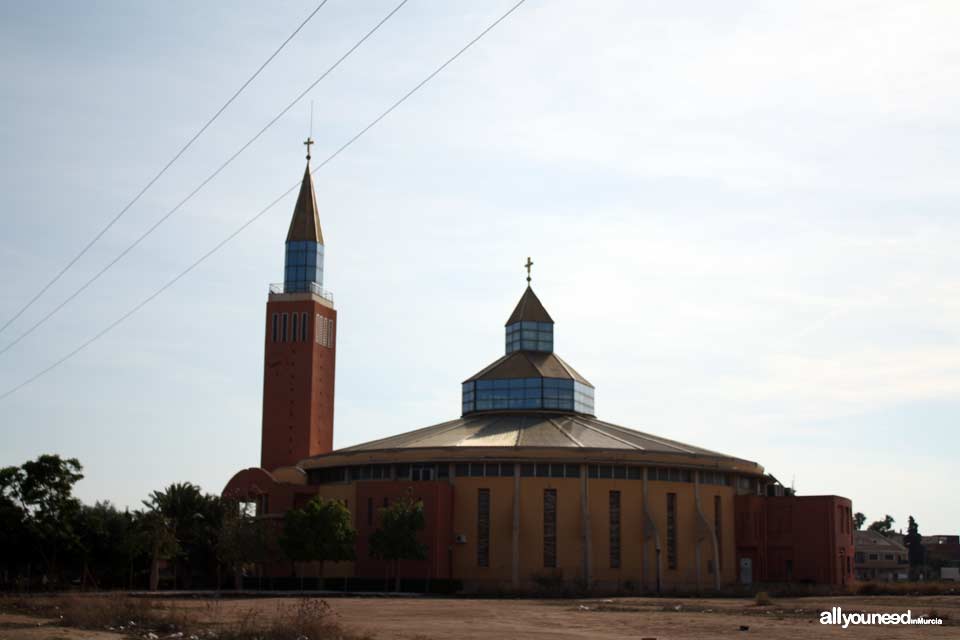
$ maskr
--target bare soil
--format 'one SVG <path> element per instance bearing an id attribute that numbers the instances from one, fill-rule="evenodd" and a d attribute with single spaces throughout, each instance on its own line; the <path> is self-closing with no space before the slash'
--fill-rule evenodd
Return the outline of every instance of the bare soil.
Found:
<path id="1" fill-rule="evenodd" d="M 327 600 L 345 630 L 379 639 L 545 639 L 632 639 L 683 640 L 736 637 L 776 640 L 800 640 L 808 638 L 960 638 L 960 596 L 839 596 L 774 599 L 770 606 L 758 606 L 746 599 L 681 599 L 643 598 L 518 600 L 414 598 L 332 598 Z M 298 598 L 154 598 L 155 607 L 174 612 L 207 629 L 247 619 L 285 615 L 299 604 Z M 59 626 L 56 620 L 31 617 L 7 610 L 0 613 L 0 640 L 120 640 L 131 637 L 120 633 L 71 629 Z M 910 609 L 915 617 L 934 613 L 945 620 L 943 626 L 852 626 L 848 629 L 820 624 L 819 613 L 839 605 L 846 612 L 900 613 Z"/>

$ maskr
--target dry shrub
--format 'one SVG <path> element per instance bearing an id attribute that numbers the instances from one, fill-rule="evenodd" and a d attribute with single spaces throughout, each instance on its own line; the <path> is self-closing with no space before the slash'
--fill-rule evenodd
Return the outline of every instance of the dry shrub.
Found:
<path id="1" fill-rule="evenodd" d="M 7 607 L 37 615 L 58 619 L 63 626 L 89 629 L 118 631 L 143 638 L 169 637 L 172 633 L 181 639 L 215 640 L 363 640 L 367 637 L 346 632 L 341 627 L 333 610 L 324 600 L 315 598 L 302 598 L 292 607 L 280 610 L 273 614 L 252 608 L 234 622 L 220 623 L 221 613 L 219 602 L 214 601 L 200 611 L 194 606 L 191 616 L 189 607 L 175 601 L 160 601 L 117 594 L 96 596 L 70 595 L 42 599 L 26 598 L 3 602 Z M 206 622 L 199 621 L 198 617 L 206 618 Z"/>
<path id="2" fill-rule="evenodd" d="M 945 623 L 949 623 L 950 617 L 947 613 L 941 613 L 936 609 L 932 608 L 926 612 L 923 616 L 929 619 L 937 618 L 941 619 Z"/>
<path id="3" fill-rule="evenodd" d="M 538 596 L 551 597 L 557 597 L 565 594 L 566 586 L 563 577 L 562 570 L 546 570 L 541 572 L 537 572 L 532 575 L 532 580 L 535 586 L 534 590 Z"/>
<path id="4" fill-rule="evenodd" d="M 275 619 L 264 620 L 264 615 L 253 610 L 247 612 L 238 622 L 220 629 L 217 638 L 223 640 L 360 640 L 361 636 L 346 633 L 338 622 L 335 613 L 325 600 L 314 598 L 301 598 L 293 609 Z"/>
<path id="5" fill-rule="evenodd" d="M 30 615 L 51 618 L 64 626 L 89 629 L 123 631 L 134 633 L 149 629 L 162 632 L 174 632 L 185 628 L 187 620 L 183 612 L 171 605 L 163 605 L 146 599 L 134 598 L 119 594 L 87 595 L 74 594 L 57 596 L 25 596 L 14 598 L 4 598 L 3 605 L 7 608 Z"/>
<path id="6" fill-rule="evenodd" d="M 768 592 L 764 591 L 759 591 L 755 596 L 755 604 L 758 606 L 764 606 L 771 605 L 773 601 Z"/>
<path id="7" fill-rule="evenodd" d="M 185 629 L 188 621 L 183 611 L 171 604 L 163 604 L 146 599 L 130 597 L 119 594 L 97 596 L 70 595 L 57 598 L 53 603 L 58 610 L 61 623 L 66 626 L 93 629 L 112 629 L 130 631 L 141 629 L 150 629 L 162 632 L 173 632 Z"/>

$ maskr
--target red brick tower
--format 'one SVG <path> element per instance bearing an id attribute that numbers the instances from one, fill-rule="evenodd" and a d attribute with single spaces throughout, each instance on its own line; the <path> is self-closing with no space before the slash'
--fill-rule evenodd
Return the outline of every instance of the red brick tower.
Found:
<path id="1" fill-rule="evenodd" d="M 331 452 L 333 442 L 336 315 L 331 294 L 322 288 L 324 248 L 309 161 L 311 140 L 307 138 L 307 165 L 286 240 L 285 276 L 283 284 L 271 285 L 266 312 L 261 467 L 268 470 L 291 465 L 306 457 Z"/>

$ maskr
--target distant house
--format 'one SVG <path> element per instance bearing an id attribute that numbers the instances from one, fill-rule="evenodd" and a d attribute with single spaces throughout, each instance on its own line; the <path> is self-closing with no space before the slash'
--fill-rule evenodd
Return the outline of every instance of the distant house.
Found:
<path id="1" fill-rule="evenodd" d="M 933 568 L 960 568 L 960 535 L 933 535 L 931 536 L 922 536 L 921 541 L 925 549 L 926 563 Z M 947 573 L 952 575 L 952 571 Z"/>
<path id="2" fill-rule="evenodd" d="M 857 580 L 889 581 L 906 580 L 908 576 L 909 565 L 907 548 L 896 539 L 886 537 L 878 532 L 867 530 L 854 532 L 854 573 Z"/>

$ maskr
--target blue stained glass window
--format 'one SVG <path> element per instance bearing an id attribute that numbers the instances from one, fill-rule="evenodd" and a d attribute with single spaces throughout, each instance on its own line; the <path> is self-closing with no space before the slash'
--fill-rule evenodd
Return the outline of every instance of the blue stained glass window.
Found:
<path id="1" fill-rule="evenodd" d="M 509 409 L 546 409 L 574 411 L 594 415 L 594 390 L 589 386 L 570 379 L 548 378 L 523 378 L 470 381 L 462 384 L 462 409 L 464 414 L 474 411 Z"/>
<path id="2" fill-rule="evenodd" d="M 547 352 L 553 352 L 553 323 L 545 322 L 522 321 L 506 326 L 506 353 L 511 353 L 518 350 L 525 350 Z"/>
<path id="3" fill-rule="evenodd" d="M 287 243 L 286 248 L 284 292 L 306 292 L 311 290 L 312 286 L 323 287 L 323 267 L 324 245 L 315 242 L 305 241 L 292 241 Z"/>

